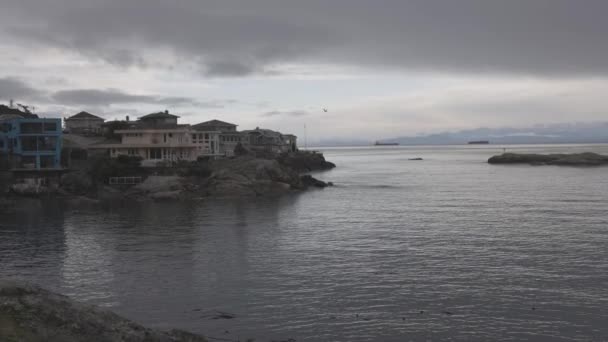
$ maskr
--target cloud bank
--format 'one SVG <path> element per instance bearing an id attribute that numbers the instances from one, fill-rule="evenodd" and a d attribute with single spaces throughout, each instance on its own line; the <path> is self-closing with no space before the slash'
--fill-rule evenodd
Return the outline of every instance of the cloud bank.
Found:
<path id="1" fill-rule="evenodd" d="M 608 69 L 608 45 L 605 40 L 608 24 L 603 15 L 608 11 L 608 2 L 601 0 L 575 2 L 568 0 L 523 0 L 501 1 L 471 0 L 385 0 L 378 2 L 363 0 L 306 1 L 254 0 L 241 1 L 179 0 L 171 2 L 156 0 L 49 0 L 42 2 L 35 0 L 22 0 L 18 2 L 2 0 L 2 30 L 24 39 L 106 60 L 110 63 L 126 66 L 134 65 L 143 66 L 155 61 L 155 54 L 160 50 L 170 51 L 176 58 L 166 64 L 187 60 L 200 64 L 202 73 L 215 76 L 245 76 L 264 72 L 274 65 L 289 62 L 312 62 L 361 65 L 372 68 L 395 68 L 457 72 L 516 73 L 549 75 L 606 74 Z M 27 21 L 14 19 L 28 17 Z"/>

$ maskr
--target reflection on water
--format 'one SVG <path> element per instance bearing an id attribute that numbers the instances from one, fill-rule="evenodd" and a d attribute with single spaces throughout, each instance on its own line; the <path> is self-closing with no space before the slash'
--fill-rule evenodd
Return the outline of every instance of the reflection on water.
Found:
<path id="1" fill-rule="evenodd" d="M 64 206 L 60 203 L 25 202 L 17 214 L 3 214 L 0 230 L 0 275 L 31 280 L 84 301 L 105 306 L 142 323 L 161 328 L 180 328 L 236 340 L 252 337 L 260 341 L 294 338 L 299 341 L 512 340 L 588 341 L 605 339 L 608 299 L 605 288 L 608 283 L 608 219 L 606 215 L 608 184 L 605 168 L 574 168 L 488 165 L 483 161 L 496 152 L 492 147 L 333 149 L 326 155 L 340 167 L 317 176 L 337 183 L 337 187 L 272 199 L 212 200 L 196 203 L 114 203 L 102 208 Z M 235 313 L 236 320 L 211 320 L 213 310 Z M 577 151 L 578 146 L 543 146 L 541 151 Z M 606 153 L 606 146 L 593 146 L 593 150 Z M 413 157 L 423 157 L 425 161 L 407 161 Z"/>

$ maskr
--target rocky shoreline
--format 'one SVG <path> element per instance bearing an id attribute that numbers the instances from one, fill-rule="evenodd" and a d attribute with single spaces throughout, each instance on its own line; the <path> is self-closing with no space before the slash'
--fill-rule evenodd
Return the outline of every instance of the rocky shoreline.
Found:
<path id="1" fill-rule="evenodd" d="M 493 164 L 519 164 L 542 165 L 576 166 L 595 166 L 608 165 L 608 156 L 598 154 L 589 152 L 584 153 L 562 154 L 528 154 L 506 153 L 489 158 L 488 163 Z"/>
<path id="2" fill-rule="evenodd" d="M 160 331 L 144 327 L 136 323 L 111 312 L 92 306 L 76 302 L 65 296 L 54 293 L 33 285 L 2 281 L 0 285 L 0 340 L 8 342 L 19 342 L 23 341 L 40 342 L 79 342 L 83 341 L 100 342 L 126 341 L 133 342 L 208 342 L 205 337 L 180 330 Z"/>
<path id="3" fill-rule="evenodd" d="M 326 161 L 323 154 L 314 152 L 297 152 L 269 159 L 247 155 L 229 158 L 190 163 L 173 167 L 149 171 L 134 164 L 130 161 L 125 161 L 120 164 L 113 160 L 102 160 L 96 164 L 92 163 L 89 169 L 73 171 L 63 175 L 57 187 L 43 187 L 24 184 L 15 184 L 10 187 L 11 191 L 4 198 L 5 202 L 12 197 L 48 197 L 65 198 L 73 202 L 91 203 L 127 199 L 142 201 L 151 200 L 190 200 L 217 197 L 273 196 L 315 188 L 323 188 L 333 185 L 316 179 L 307 173 L 311 171 L 328 170 L 336 166 L 332 163 Z M 101 181 L 114 174 L 141 175 L 143 182 L 133 185 L 111 186 Z"/>

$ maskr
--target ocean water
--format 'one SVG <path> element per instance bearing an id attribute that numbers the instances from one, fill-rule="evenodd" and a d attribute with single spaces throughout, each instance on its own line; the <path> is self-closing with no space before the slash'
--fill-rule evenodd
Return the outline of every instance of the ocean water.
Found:
<path id="1" fill-rule="evenodd" d="M 502 151 L 502 147 L 488 146 L 326 148 L 320 150 L 339 167 L 314 176 L 336 183 L 335 187 L 272 198 L 232 200 L 207 200 L 195 203 L 114 203 L 101 206 L 71 206 L 56 202 L 27 202 L 14 214 L 2 213 L 0 224 L 0 277 L 29 280 L 88 303 L 100 305 L 143 324 L 163 329 L 178 328 L 204 334 L 220 341 L 284 341 L 290 339 L 302 341 L 608 341 L 608 167 L 571 167 L 486 164 L 487 158 Z M 542 153 L 591 151 L 608 154 L 608 145 L 538 145 L 534 146 L 505 146 L 509 151 Z M 235 314 L 235 319 L 213 319 L 220 311 Z M 419 156 L 423 161 L 407 160 Z"/>

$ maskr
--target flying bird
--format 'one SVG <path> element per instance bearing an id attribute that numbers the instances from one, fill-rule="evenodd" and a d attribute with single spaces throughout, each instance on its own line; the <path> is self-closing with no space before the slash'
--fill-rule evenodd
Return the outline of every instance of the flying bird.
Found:
<path id="1" fill-rule="evenodd" d="M 328 112 L 328 109 L 324 108 L 323 109 L 324 112 Z"/>

